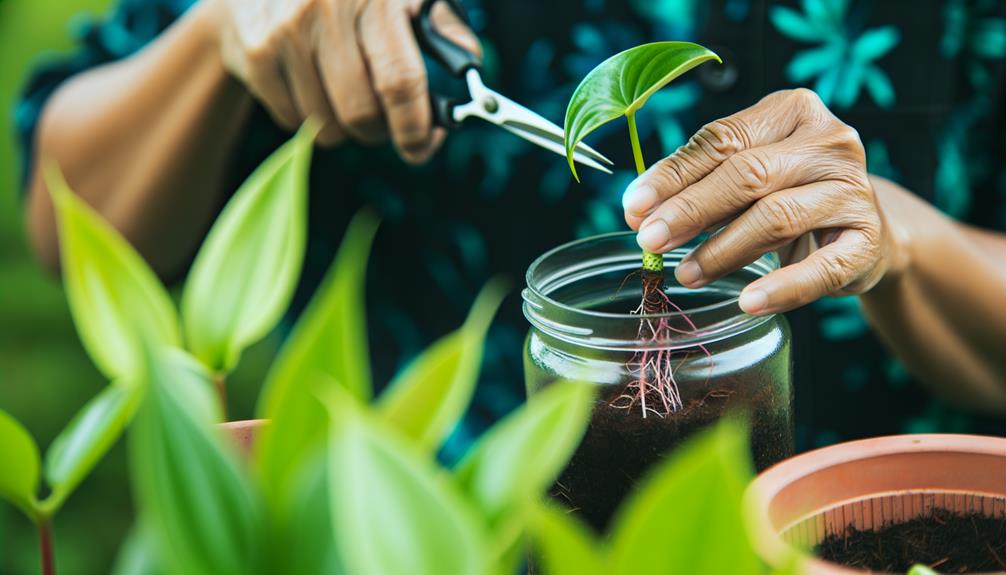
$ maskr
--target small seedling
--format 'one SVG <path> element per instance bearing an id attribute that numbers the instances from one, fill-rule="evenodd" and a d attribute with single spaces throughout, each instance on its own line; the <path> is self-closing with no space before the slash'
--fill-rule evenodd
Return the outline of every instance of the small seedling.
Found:
<path id="1" fill-rule="evenodd" d="M 641 175 L 645 168 L 634 115 L 655 92 L 682 74 L 706 61 L 721 59 L 715 53 L 697 44 L 686 42 L 656 42 L 635 47 L 610 57 L 588 73 L 573 93 L 565 117 L 565 146 L 568 162 L 574 177 L 578 178 L 573 160 L 573 150 L 586 136 L 601 126 L 624 115 L 628 124 L 631 146 L 637 174 Z M 632 312 L 641 315 L 638 339 L 642 347 L 629 362 L 629 371 L 637 376 L 626 385 L 625 393 L 612 402 L 612 406 L 630 409 L 638 405 L 644 418 L 649 413 L 666 415 L 682 408 L 682 402 L 675 377 L 675 370 L 686 361 L 694 351 L 663 349 L 656 344 L 669 340 L 682 330 L 671 325 L 668 314 L 678 312 L 693 333 L 697 328 L 680 308 L 671 301 L 664 289 L 664 263 L 662 255 L 643 250 L 641 270 L 642 292 L 641 304 Z M 699 350 L 712 360 L 709 352 L 700 345 Z"/>

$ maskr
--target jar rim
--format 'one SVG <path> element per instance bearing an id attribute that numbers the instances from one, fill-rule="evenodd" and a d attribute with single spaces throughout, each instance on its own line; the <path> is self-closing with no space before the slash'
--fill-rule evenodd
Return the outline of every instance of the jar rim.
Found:
<path id="1" fill-rule="evenodd" d="M 592 244 L 623 241 L 635 237 L 632 231 L 607 233 L 571 241 L 549 250 L 534 260 L 525 273 L 526 288 L 522 292 L 525 315 L 532 325 L 552 335 L 576 343 L 588 343 L 592 346 L 619 348 L 631 347 L 640 343 L 601 337 L 599 325 L 611 322 L 687 318 L 702 316 L 722 318 L 692 333 L 676 335 L 673 341 L 651 342 L 657 347 L 687 346 L 715 341 L 751 328 L 773 318 L 775 314 L 756 316 L 746 314 L 738 307 L 739 295 L 727 296 L 707 305 L 655 314 L 621 313 L 586 309 L 560 301 L 549 294 L 559 287 L 586 278 L 602 269 L 609 271 L 638 267 L 638 260 L 629 259 L 628 253 L 592 260 L 588 259 L 577 265 L 570 266 L 543 279 L 539 277 L 545 264 L 564 254 Z M 768 253 L 741 269 L 753 275 L 763 276 L 779 267 L 779 259 L 775 253 Z M 703 235 L 665 254 L 665 261 L 678 262 L 707 236 Z M 564 320 L 561 325 L 544 317 L 546 308 L 555 313 L 562 314 Z M 717 280 L 703 287 L 710 287 L 722 280 Z M 551 285 L 559 279 L 565 279 L 558 285 Z"/>

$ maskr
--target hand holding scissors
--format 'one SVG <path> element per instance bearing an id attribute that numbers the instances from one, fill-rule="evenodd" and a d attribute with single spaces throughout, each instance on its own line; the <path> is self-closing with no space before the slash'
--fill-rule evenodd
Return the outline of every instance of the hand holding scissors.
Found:
<path id="1" fill-rule="evenodd" d="M 413 21 L 413 28 L 418 42 L 422 50 L 439 62 L 452 75 L 465 80 L 470 99 L 465 102 L 458 102 L 434 91 L 430 94 L 434 124 L 446 128 L 458 128 L 467 118 L 476 117 L 500 127 L 543 148 L 565 156 L 562 128 L 523 106 L 485 86 L 482 80 L 480 70 L 481 62 L 478 56 L 439 33 L 431 20 L 432 10 L 439 0 L 425 0 Z M 575 148 L 574 161 L 607 173 L 612 162 L 586 144 L 581 143 Z M 464 13 L 459 0 L 442 0 L 449 5 L 456 15 L 463 18 Z"/>

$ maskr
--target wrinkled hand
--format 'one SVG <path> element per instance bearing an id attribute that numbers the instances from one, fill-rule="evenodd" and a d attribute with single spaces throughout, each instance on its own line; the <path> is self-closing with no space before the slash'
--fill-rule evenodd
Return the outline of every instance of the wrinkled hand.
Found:
<path id="1" fill-rule="evenodd" d="M 638 232 L 637 241 L 644 249 L 661 254 L 687 242 L 706 230 L 721 228 L 686 257 L 676 271 L 678 281 L 687 287 L 699 287 L 749 264 L 768 251 L 779 251 L 784 267 L 750 284 L 741 294 L 740 305 L 747 313 L 760 314 L 788 311 L 827 295 L 859 294 L 871 289 L 887 271 L 893 247 L 867 174 L 864 149 L 856 131 L 833 116 L 813 91 L 801 89 L 773 93 L 748 109 L 706 125 L 674 153 L 653 166 L 631 184 L 623 199 L 626 222 Z"/>
<path id="2" fill-rule="evenodd" d="M 220 53 L 225 67 L 262 103 L 279 125 L 292 131 L 309 116 L 316 116 L 325 125 L 317 140 L 324 145 L 334 145 L 348 137 L 366 143 L 378 143 L 390 136 L 403 160 L 418 164 L 429 158 L 443 140 L 444 132 L 432 126 L 426 70 L 409 21 L 419 8 L 420 0 L 207 0 L 215 3 L 214 9 Z M 476 53 L 480 50 L 475 36 L 442 2 L 435 7 L 432 17 L 439 32 Z"/>

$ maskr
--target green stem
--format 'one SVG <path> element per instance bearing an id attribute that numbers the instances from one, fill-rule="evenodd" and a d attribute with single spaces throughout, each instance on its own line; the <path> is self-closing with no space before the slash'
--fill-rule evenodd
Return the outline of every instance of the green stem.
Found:
<path id="1" fill-rule="evenodd" d="M 642 175 L 646 169 L 642 153 L 635 121 L 635 112 L 626 113 L 633 156 L 635 163 L 637 175 Z M 642 266 L 644 270 L 657 273 L 662 273 L 663 269 L 663 256 L 642 250 Z"/>
<path id="2" fill-rule="evenodd" d="M 635 163 L 637 175 L 642 175 L 646 169 L 644 160 L 642 154 L 637 130 L 635 120 L 635 114 L 633 112 L 626 115 L 627 119 L 633 156 Z"/>
<path id="3" fill-rule="evenodd" d="M 221 411 L 224 421 L 228 421 L 227 408 L 226 379 L 226 374 L 221 372 L 213 375 L 212 380 L 214 388 L 219 400 Z"/>

